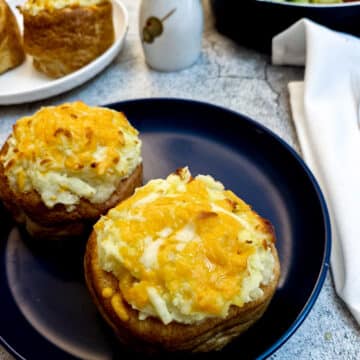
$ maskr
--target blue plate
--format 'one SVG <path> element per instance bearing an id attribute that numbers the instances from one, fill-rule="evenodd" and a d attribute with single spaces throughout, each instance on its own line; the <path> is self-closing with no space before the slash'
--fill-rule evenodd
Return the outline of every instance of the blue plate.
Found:
<path id="1" fill-rule="evenodd" d="M 282 274 L 277 292 L 264 316 L 247 332 L 216 355 L 220 357 L 230 352 L 236 353 L 243 359 L 265 358 L 282 345 L 296 330 L 311 310 L 323 284 L 327 271 L 330 252 L 330 226 L 325 201 L 313 176 L 301 159 L 285 142 L 264 127 L 244 116 L 226 109 L 200 102 L 172 99 L 146 99 L 121 102 L 108 106 L 125 112 L 130 121 L 140 132 L 143 141 L 144 181 L 159 177 L 164 177 L 179 167 L 188 166 L 193 174 L 211 174 L 253 206 L 257 212 L 271 221 L 275 228 L 282 270 Z M 19 359 L 121 359 L 129 352 L 117 343 L 108 327 L 99 315 L 90 298 L 84 283 L 82 261 L 86 239 L 75 239 L 47 244 L 29 238 L 18 228 L 14 227 L 4 211 L 1 211 L 0 249 L 0 341 Z"/>

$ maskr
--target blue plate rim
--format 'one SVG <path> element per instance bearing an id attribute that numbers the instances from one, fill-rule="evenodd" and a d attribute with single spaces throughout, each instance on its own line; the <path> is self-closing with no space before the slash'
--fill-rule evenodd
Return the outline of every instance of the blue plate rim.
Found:
<path id="1" fill-rule="evenodd" d="M 321 270 L 318 276 L 313 290 L 302 310 L 292 324 L 278 340 L 264 352 L 257 357 L 257 360 L 265 359 L 271 355 L 289 340 L 291 336 L 295 333 L 309 314 L 319 295 L 325 281 L 329 267 L 332 240 L 331 239 L 331 226 L 329 213 L 326 201 L 320 186 L 315 176 L 305 162 L 292 146 L 291 146 L 277 134 L 262 124 L 250 117 L 239 112 L 220 105 L 205 101 L 174 97 L 153 97 L 149 98 L 136 98 L 103 104 L 98 106 L 111 108 L 118 107 L 125 104 L 131 104 L 153 102 L 171 102 L 184 103 L 207 107 L 211 107 L 225 113 L 229 113 L 238 117 L 252 126 L 259 129 L 264 132 L 269 136 L 274 139 L 288 151 L 301 167 L 309 179 L 313 187 L 318 198 L 322 213 L 322 217 L 324 221 L 325 239 L 324 245 L 325 249 L 321 265 Z M 17 359 L 23 360 L 27 360 L 22 356 L 0 335 L 0 344 L 12 355 Z"/>

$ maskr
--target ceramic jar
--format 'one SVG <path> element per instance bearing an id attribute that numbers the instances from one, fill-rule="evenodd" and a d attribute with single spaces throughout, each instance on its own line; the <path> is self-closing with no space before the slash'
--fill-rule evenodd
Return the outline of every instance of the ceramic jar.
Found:
<path id="1" fill-rule="evenodd" d="M 142 0 L 139 12 L 139 29 L 145 57 L 147 64 L 154 69 L 162 71 L 174 71 L 183 69 L 193 64 L 197 59 L 201 52 L 201 48 L 203 28 L 203 12 L 201 0 Z"/>

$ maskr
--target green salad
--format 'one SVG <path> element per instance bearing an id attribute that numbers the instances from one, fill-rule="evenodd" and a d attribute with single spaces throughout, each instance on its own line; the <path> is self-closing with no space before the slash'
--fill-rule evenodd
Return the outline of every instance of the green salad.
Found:
<path id="1" fill-rule="evenodd" d="M 341 0 L 277 0 L 275 1 L 284 2 L 302 3 L 312 3 L 319 4 L 324 3 L 322 4 L 338 3 L 342 3 L 347 2 L 346 1 Z M 347 0 L 348 3 L 350 1 L 357 1 L 355 0 Z"/>

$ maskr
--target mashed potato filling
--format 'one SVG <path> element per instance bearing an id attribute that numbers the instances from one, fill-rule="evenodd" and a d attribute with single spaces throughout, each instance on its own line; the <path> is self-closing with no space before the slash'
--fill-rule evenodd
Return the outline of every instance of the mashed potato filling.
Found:
<path id="1" fill-rule="evenodd" d="M 4 171 L 12 189 L 17 192 L 27 192 L 34 190 L 39 194 L 47 207 L 51 208 L 56 204 L 64 204 L 70 212 L 82 197 L 93 203 L 100 203 L 107 200 L 117 187 L 120 181 L 128 177 L 142 161 L 141 154 L 141 144 L 137 130 L 133 128 L 123 114 L 109 109 L 97 107 L 91 107 L 81 102 L 75 102 L 53 107 L 44 107 L 32 116 L 25 117 L 17 121 L 13 128 L 13 132 L 7 141 L 7 150 L 0 155 L 0 160 L 4 166 Z"/>
<path id="2" fill-rule="evenodd" d="M 273 232 L 269 224 L 257 214 L 242 200 L 210 176 L 199 175 L 193 179 L 187 167 L 172 174 L 166 179 L 156 179 L 136 190 L 134 195 L 112 209 L 95 224 L 100 267 L 119 279 L 119 290 L 126 302 L 139 311 L 139 318 L 144 319 L 150 316 L 158 317 L 165 324 L 175 321 L 189 324 L 211 317 L 226 317 L 231 305 L 242 306 L 246 303 L 257 299 L 263 295 L 261 285 L 267 285 L 273 278 L 275 260 L 270 246 L 274 241 Z"/>
<path id="3" fill-rule="evenodd" d="M 101 3 L 107 2 L 109 0 L 27 0 L 24 4 L 23 8 L 27 11 L 33 16 L 37 15 L 41 11 L 50 11 L 67 7 L 71 7 L 82 6 L 80 7 L 89 6 L 94 6 Z"/>

